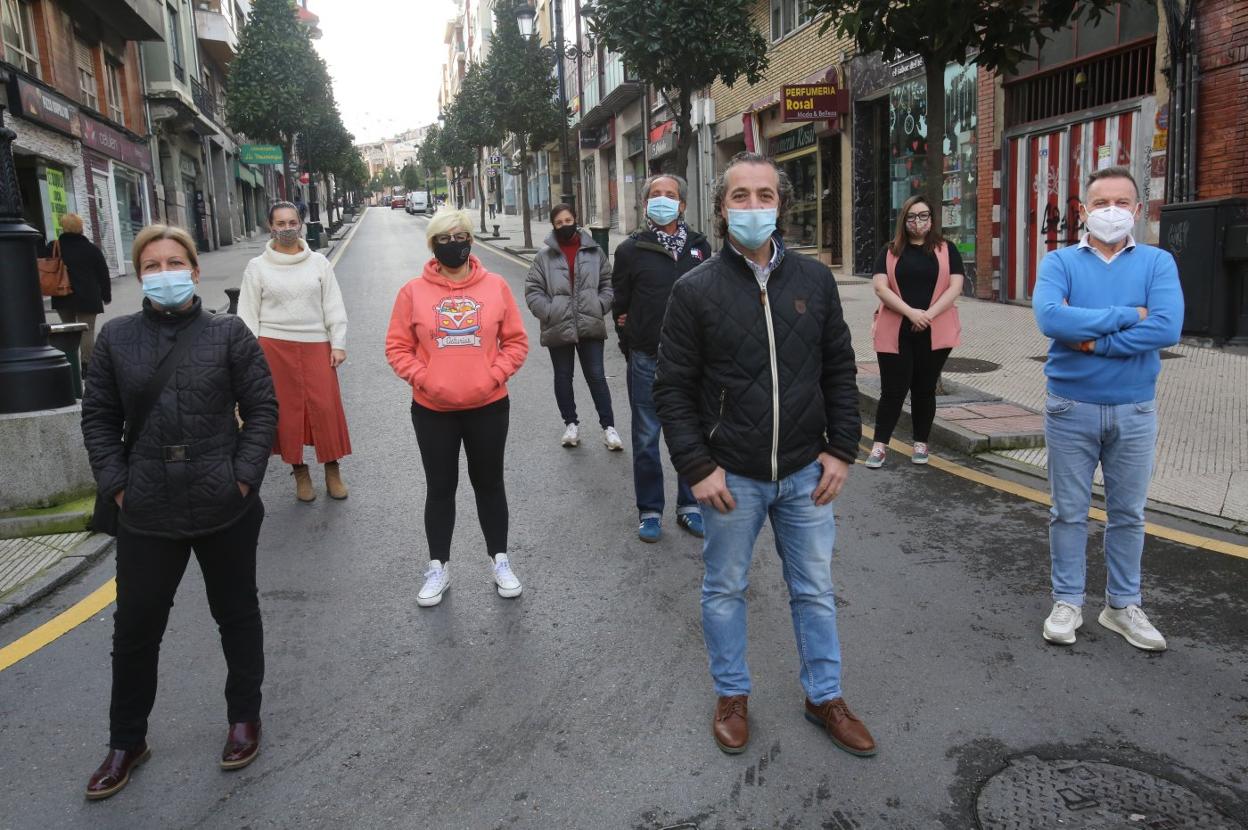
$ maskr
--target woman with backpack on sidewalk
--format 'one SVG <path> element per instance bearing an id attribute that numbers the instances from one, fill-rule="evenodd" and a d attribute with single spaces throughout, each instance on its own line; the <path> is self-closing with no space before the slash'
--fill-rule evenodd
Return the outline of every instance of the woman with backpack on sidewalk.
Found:
<path id="1" fill-rule="evenodd" d="M 522 588 L 507 554 L 509 516 L 504 479 L 504 462 L 510 406 L 506 381 L 521 368 L 529 348 L 518 306 L 504 278 L 490 271 L 472 254 L 472 216 L 464 210 L 442 209 L 426 225 L 427 244 L 434 256 L 425 263 L 422 275 L 401 287 L 395 302 L 386 339 L 386 356 L 395 373 L 412 387 L 411 415 L 425 475 L 426 491 L 424 523 L 431 560 L 415 602 L 423 608 L 439 605 L 450 582 L 448 563 L 455 520 L 455 503 L 462 444 L 498 595 L 509 599 L 520 595 Z"/>
<path id="2" fill-rule="evenodd" d="M 71 294 L 51 297 L 51 306 L 57 313 L 62 323 L 82 323 L 88 326 L 82 337 L 80 347 L 82 375 L 85 375 L 92 355 L 97 316 L 104 312 L 104 305 L 111 303 L 111 277 L 105 257 L 99 248 L 83 234 L 83 220 L 77 214 L 67 213 L 61 217 L 61 235 L 48 246 L 45 256 L 59 255 L 69 276 Z"/>
<path id="3" fill-rule="evenodd" d="M 210 314 L 195 294 L 199 273 L 195 243 L 183 228 L 154 225 L 138 233 L 132 258 L 145 295 L 141 311 L 108 321 L 101 330 L 91 360 L 82 407 L 82 429 L 98 492 L 92 529 L 116 535 L 116 610 L 114 618 L 109 754 L 89 779 L 85 796 L 92 801 L 109 797 L 127 786 L 132 770 L 151 755 L 145 738 L 157 688 L 159 652 L 173 600 L 193 550 L 199 563 L 212 615 L 218 626 L 228 671 L 225 687 L 229 728 L 219 765 L 228 771 L 248 765 L 259 752 L 261 691 L 264 672 L 263 635 L 256 581 L 256 548 L 265 510 L 259 496 L 277 425 L 277 403 L 266 358 L 241 318 Z"/>
<path id="4" fill-rule="evenodd" d="M 268 209 L 272 235 L 262 255 L 251 260 L 244 272 L 237 313 L 257 337 L 270 365 L 280 406 L 277 436 L 273 451 L 292 467 L 299 502 L 313 502 L 317 496 L 304 457 L 304 446 L 313 446 L 317 462 L 324 465 L 325 490 L 332 499 L 343 500 L 349 495 L 339 467 L 340 460 L 352 452 L 336 369 L 346 361 L 347 314 L 333 268 L 325 256 L 311 250 L 302 235 L 303 222 L 296 204 L 278 201 Z"/>
<path id="5" fill-rule="evenodd" d="M 960 345 L 961 326 L 955 304 L 960 295 L 964 278 L 962 260 L 955 246 L 945 240 L 935 224 L 936 215 L 923 195 L 908 198 L 899 212 L 894 239 L 877 255 L 873 280 L 874 290 L 880 300 L 872 330 L 882 386 L 874 434 L 874 444 L 864 466 L 875 469 L 883 465 L 888 445 L 906 397 L 910 394 L 914 444 L 912 463 L 927 464 L 929 455 L 927 443 L 936 412 L 936 389 L 944 363 L 953 348 Z"/>
<path id="6" fill-rule="evenodd" d="M 604 370 L 604 347 L 607 334 L 606 317 L 611 310 L 613 297 L 611 264 L 605 253 L 588 232 L 578 227 L 573 207 L 560 203 L 551 208 L 550 216 L 553 229 L 535 258 L 526 279 L 525 301 L 541 325 L 541 344 L 549 349 L 553 366 L 555 396 L 565 428 L 560 442 L 565 448 L 579 445 L 579 429 L 573 387 L 574 364 L 578 357 L 596 407 L 606 446 L 611 451 L 623 450 L 623 444 L 615 427 L 611 398 Z"/>

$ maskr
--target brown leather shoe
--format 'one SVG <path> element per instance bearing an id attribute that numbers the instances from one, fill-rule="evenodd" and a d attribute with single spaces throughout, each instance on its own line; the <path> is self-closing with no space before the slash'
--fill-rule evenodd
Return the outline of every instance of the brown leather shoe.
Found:
<path id="1" fill-rule="evenodd" d="M 325 464 L 324 468 L 326 489 L 329 496 L 334 499 L 339 500 L 345 500 L 348 496 L 348 490 L 341 477 L 341 473 L 338 461 L 333 461 Z"/>
<path id="2" fill-rule="evenodd" d="M 141 748 L 131 750 L 111 749 L 103 762 L 90 777 L 85 793 L 87 800 L 100 800 L 108 798 L 122 789 L 128 784 L 132 770 L 150 757 L 150 750 L 145 743 Z"/>
<path id="3" fill-rule="evenodd" d="M 712 733 L 718 747 L 725 753 L 736 754 L 743 752 L 749 739 L 748 710 L 748 695 L 718 697 L 712 728 Z"/>
<path id="4" fill-rule="evenodd" d="M 864 723 L 852 714 L 843 698 L 837 697 L 817 706 L 807 698 L 805 702 L 805 716 L 807 720 L 823 727 L 831 739 L 838 747 L 851 754 L 864 757 L 876 755 L 877 750 L 876 743 Z"/>
<path id="5" fill-rule="evenodd" d="M 220 765 L 224 770 L 235 770 L 243 768 L 253 762 L 258 755 L 260 744 L 261 721 L 234 723 L 230 725 L 222 755 Z"/>
<path id="6" fill-rule="evenodd" d="M 307 465 L 292 465 L 292 475 L 294 476 L 296 485 L 296 495 L 298 500 L 305 503 L 314 501 L 316 496 L 312 481 Z"/>

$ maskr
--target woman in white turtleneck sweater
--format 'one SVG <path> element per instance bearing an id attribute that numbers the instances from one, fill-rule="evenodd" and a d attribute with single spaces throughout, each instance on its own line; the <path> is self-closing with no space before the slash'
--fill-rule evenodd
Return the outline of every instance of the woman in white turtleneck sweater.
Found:
<path id="1" fill-rule="evenodd" d="M 346 311 L 332 267 L 326 257 L 310 250 L 301 236 L 302 222 L 296 205 L 285 201 L 273 203 L 268 212 L 272 236 L 262 255 L 251 260 L 244 273 L 237 313 L 258 338 L 272 373 L 279 406 L 279 423 L 273 452 L 292 466 L 298 500 L 309 503 L 315 499 L 315 490 L 304 457 L 304 446 L 314 446 L 317 462 L 324 465 L 326 489 L 331 498 L 345 499 L 348 493 L 339 468 L 338 460 L 352 452 L 336 371 L 346 359 L 345 342 L 347 326 Z"/>

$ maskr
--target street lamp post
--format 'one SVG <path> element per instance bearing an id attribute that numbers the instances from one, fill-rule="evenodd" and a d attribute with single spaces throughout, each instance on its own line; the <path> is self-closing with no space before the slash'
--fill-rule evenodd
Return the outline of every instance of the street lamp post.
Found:
<path id="1" fill-rule="evenodd" d="M 41 235 L 22 218 L 22 206 L 11 144 L 18 136 L 6 127 L 0 127 L 0 414 L 34 412 L 73 405 L 75 401 L 70 364 L 62 352 L 49 346 L 36 262 Z M 0 106 L 0 125 L 3 121 L 4 107 Z"/>
<path id="2" fill-rule="evenodd" d="M 567 112 L 568 107 L 564 57 L 569 60 L 588 59 L 594 55 L 594 49 L 581 49 L 578 44 L 567 44 L 564 39 L 563 10 L 562 0 L 554 0 L 555 34 L 552 49 L 557 66 L 561 129 L 560 178 L 560 201 L 571 206 L 576 215 L 575 195 L 572 186 L 571 149 L 569 145 L 569 136 Z M 533 6 L 524 3 L 514 8 L 521 36 L 530 40 L 536 38 L 536 29 L 534 23 L 536 12 Z"/>

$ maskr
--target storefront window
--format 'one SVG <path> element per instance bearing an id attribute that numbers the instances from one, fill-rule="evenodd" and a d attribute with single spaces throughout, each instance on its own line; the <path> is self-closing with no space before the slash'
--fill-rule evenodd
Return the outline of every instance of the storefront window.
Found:
<path id="1" fill-rule="evenodd" d="M 130 251 L 136 236 L 145 224 L 143 205 L 141 180 L 139 176 L 119 168 L 114 172 L 114 181 L 117 197 L 117 218 L 121 239 L 121 247 L 123 251 Z"/>
<path id="2" fill-rule="evenodd" d="M 813 147 L 809 152 L 779 162 L 780 167 L 788 177 L 793 187 L 793 200 L 785 222 L 784 235 L 786 245 L 796 247 L 813 247 L 817 245 L 818 213 L 817 153 Z"/>
<path id="3" fill-rule="evenodd" d="M 975 261 L 976 181 L 976 66 L 950 64 L 945 71 L 945 133 L 942 140 L 944 167 L 940 216 L 945 237 L 956 245 L 969 270 Z M 903 83 L 891 89 L 889 123 L 890 144 L 889 151 L 890 190 L 889 233 L 894 228 L 901 205 L 911 196 L 923 191 L 928 147 L 926 81 L 920 77 Z"/>

